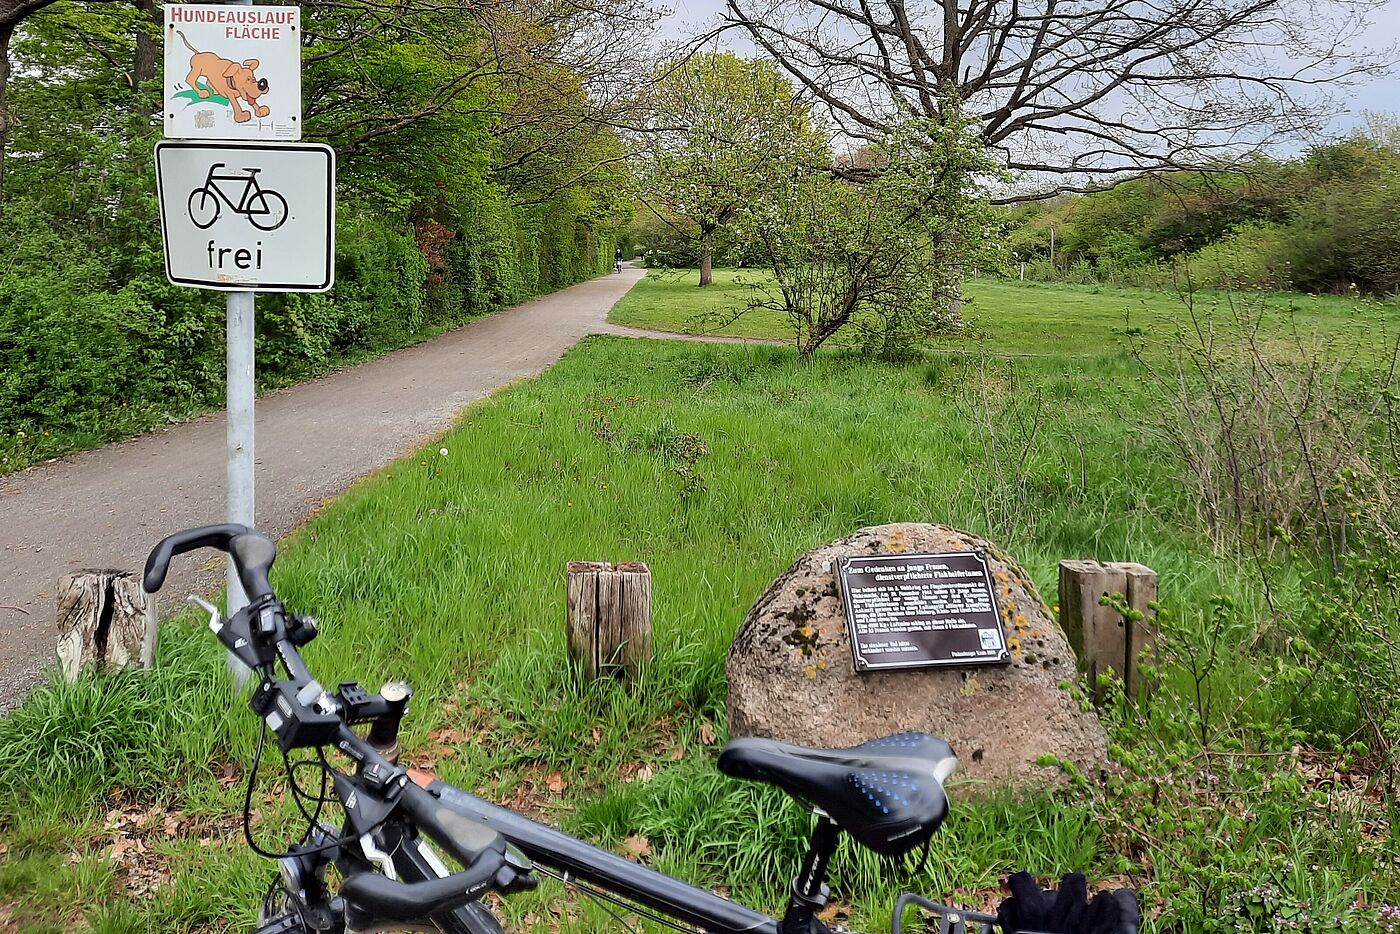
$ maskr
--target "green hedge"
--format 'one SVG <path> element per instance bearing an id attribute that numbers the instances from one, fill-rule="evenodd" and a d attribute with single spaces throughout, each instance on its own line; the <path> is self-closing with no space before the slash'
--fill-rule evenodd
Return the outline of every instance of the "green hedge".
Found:
<path id="1" fill-rule="evenodd" d="M 165 280 L 154 218 L 137 240 L 115 241 L 104 250 L 93 237 L 55 223 L 44 205 L 11 197 L 0 220 L 0 241 L 8 245 L 0 262 L 0 474 L 74 449 L 95 446 L 223 403 L 224 302 L 222 294 L 174 287 Z M 337 223 L 337 281 L 325 295 L 262 295 L 257 302 L 257 358 L 259 384 L 264 387 L 302 380 L 344 363 L 408 344 L 480 315 L 608 270 L 614 234 L 593 229 L 568 191 L 543 206 L 514 208 L 498 193 L 487 189 L 464 216 L 434 227 L 440 241 L 425 242 L 422 222 L 342 204 Z"/>

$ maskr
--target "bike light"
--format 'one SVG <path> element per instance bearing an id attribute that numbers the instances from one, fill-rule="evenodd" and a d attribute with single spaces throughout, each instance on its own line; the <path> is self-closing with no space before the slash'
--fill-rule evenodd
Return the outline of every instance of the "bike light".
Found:
<path id="1" fill-rule="evenodd" d="M 300 859 L 296 857 L 286 857 L 278 860 L 278 872 L 284 887 L 289 893 L 300 899 L 304 899 L 307 891 L 303 868 Z"/>

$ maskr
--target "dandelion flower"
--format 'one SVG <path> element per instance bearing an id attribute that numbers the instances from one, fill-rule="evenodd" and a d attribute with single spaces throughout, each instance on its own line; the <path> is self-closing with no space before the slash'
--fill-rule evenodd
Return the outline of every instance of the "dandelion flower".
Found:
<path id="1" fill-rule="evenodd" d="M 439 449 L 439 454 L 445 458 L 448 454 L 448 448 L 443 447 Z"/>

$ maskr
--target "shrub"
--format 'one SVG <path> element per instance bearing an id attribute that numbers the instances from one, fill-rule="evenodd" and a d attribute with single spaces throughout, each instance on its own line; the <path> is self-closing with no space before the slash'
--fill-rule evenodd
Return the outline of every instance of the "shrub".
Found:
<path id="1" fill-rule="evenodd" d="M 1274 223 L 1259 222 L 1240 225 L 1223 238 L 1203 248 L 1188 258 L 1190 265 L 1214 284 L 1227 288 L 1282 290 L 1291 287 L 1291 274 L 1289 234 Z"/>
<path id="2" fill-rule="evenodd" d="M 1255 549 L 1256 554 L 1290 542 L 1308 547 L 1325 560 L 1334 573 L 1341 572 L 1358 513 L 1348 507 L 1349 489 L 1365 487 L 1376 500 L 1391 504 L 1400 501 L 1400 479 L 1394 442 L 1399 427 L 1395 367 L 1375 367 L 1377 347 L 1400 348 L 1384 328 L 1352 327 L 1341 335 L 1313 336 L 1291 319 L 1276 327 L 1263 305 L 1227 292 L 1221 307 L 1201 308 L 1189 291 L 1185 296 L 1185 321 L 1163 339 L 1134 337 L 1133 353 L 1153 387 L 1155 421 L 1148 428 L 1177 458 L 1195 496 L 1200 518 L 1219 547 Z M 1395 531 L 1392 505 L 1384 521 Z"/>

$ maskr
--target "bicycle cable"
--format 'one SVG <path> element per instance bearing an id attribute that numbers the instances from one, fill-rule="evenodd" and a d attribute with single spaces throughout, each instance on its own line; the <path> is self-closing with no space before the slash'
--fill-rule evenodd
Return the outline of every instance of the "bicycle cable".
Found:
<path id="1" fill-rule="evenodd" d="M 565 871 L 558 872 L 535 863 L 534 870 L 580 892 L 595 901 L 616 920 L 634 934 L 637 930 L 609 907 L 608 903 L 624 908 L 646 919 L 685 934 L 704 934 L 698 930 L 686 927 L 677 923 L 666 917 L 642 906 L 582 882 Z"/>
<path id="2" fill-rule="evenodd" d="M 253 851 L 264 858 L 277 860 L 326 852 L 340 846 L 344 839 L 334 834 L 328 834 L 328 841 L 315 847 L 305 847 L 278 853 L 264 849 L 252 838 L 251 825 L 252 798 L 268 727 L 264 720 L 260 729 L 252 763 L 245 788 L 243 816 L 243 829 L 246 842 Z M 383 825 L 394 812 L 391 808 L 384 816 L 366 828 L 365 833 L 371 833 Z M 303 835 L 304 840 L 309 838 L 318 825 L 318 821 L 310 821 L 307 831 Z M 288 767 L 287 773 L 289 782 L 295 789 L 294 770 Z M 302 817 L 308 817 L 301 802 L 297 800 L 298 809 L 302 811 Z M 323 775 L 323 783 L 331 768 L 326 761 L 326 771 Z M 309 766 L 317 764 L 307 760 L 300 764 Z M 320 797 L 327 802 L 331 801 L 323 793 Z M 297 791 L 293 790 L 293 799 L 297 799 Z M 320 758 L 325 762 L 323 750 Z M 319 816 L 319 805 L 315 814 Z"/>

